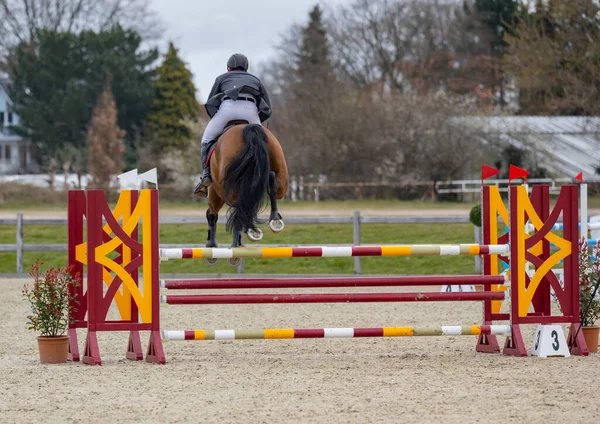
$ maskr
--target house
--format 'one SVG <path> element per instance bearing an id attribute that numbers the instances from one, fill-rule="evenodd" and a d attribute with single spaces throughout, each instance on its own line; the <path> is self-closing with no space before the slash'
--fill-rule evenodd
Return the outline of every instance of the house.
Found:
<path id="1" fill-rule="evenodd" d="M 13 174 L 24 173 L 30 170 L 32 163 L 30 148 L 30 143 L 19 136 L 13 134 L 10 127 L 19 124 L 19 118 L 11 109 L 11 103 L 8 94 L 9 80 L 0 76 L 0 174 Z"/>
<path id="2" fill-rule="evenodd" d="M 482 135 L 482 141 L 488 143 L 493 140 L 504 145 L 510 145 L 526 151 L 535 159 L 538 165 L 545 168 L 554 176 L 571 178 L 583 171 L 585 179 L 597 177 L 596 169 L 600 167 L 600 117 L 554 116 L 466 116 L 455 118 L 454 122 L 465 124 L 480 131 Z"/>

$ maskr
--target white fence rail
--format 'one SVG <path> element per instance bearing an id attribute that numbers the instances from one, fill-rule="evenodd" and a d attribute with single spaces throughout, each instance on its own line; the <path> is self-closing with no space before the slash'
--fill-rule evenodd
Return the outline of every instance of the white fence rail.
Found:
<path id="1" fill-rule="evenodd" d="M 398 181 L 376 182 L 328 182 L 320 177 L 317 182 L 308 182 L 313 178 L 301 176 L 300 177 L 292 176 L 290 180 L 290 185 L 288 196 L 292 201 L 303 200 L 313 200 L 317 202 L 323 198 L 322 191 L 346 188 L 354 188 L 359 190 L 371 188 L 388 188 L 419 187 L 431 196 L 435 193 L 442 194 L 476 194 L 481 192 L 481 180 L 471 180 L 429 181 Z M 527 180 L 529 187 L 542 184 L 549 185 L 551 194 L 558 194 L 561 186 L 575 182 L 574 178 L 533 178 Z M 505 179 L 497 179 L 495 180 L 486 180 L 485 185 L 497 186 L 501 192 L 508 192 L 509 180 Z M 586 183 L 600 183 L 600 176 L 586 177 Z"/>
<path id="2" fill-rule="evenodd" d="M 382 216 L 361 216 L 359 212 L 355 211 L 352 216 L 326 217 L 286 217 L 285 224 L 353 224 L 353 239 L 346 244 L 361 245 L 361 224 L 430 224 L 469 223 L 468 217 L 418 216 L 404 216 L 400 217 Z M 23 235 L 25 226 L 34 225 L 67 225 L 67 219 L 24 219 L 20 212 L 15 219 L 0 219 L 0 225 L 16 226 L 16 244 L 0 244 L 0 252 L 16 252 L 16 274 L 23 274 L 23 251 L 67 251 L 67 244 L 25 244 Z M 207 225 L 206 219 L 202 217 L 164 217 L 159 219 L 159 224 L 192 224 Z M 161 244 L 160 248 L 186 248 L 195 247 L 199 244 Z M 360 257 L 354 257 L 354 272 L 360 275 L 361 269 Z M 290 245 L 268 245 L 256 244 L 256 246 L 282 247 Z M 237 272 L 243 273 L 243 260 Z M 226 219 L 220 216 L 219 223 L 225 223 Z M 327 244 L 333 246 L 336 244 Z"/>
<path id="3" fill-rule="evenodd" d="M 322 190 L 326 190 L 346 188 L 377 188 L 422 187 L 432 193 L 436 192 L 440 194 L 458 194 L 479 193 L 481 189 L 481 180 L 474 180 L 422 181 L 400 180 L 396 181 L 364 182 L 328 182 L 326 178 L 322 176 L 318 177 L 312 176 L 291 176 L 287 197 L 293 201 L 302 200 L 313 200 L 317 202 L 322 199 Z M 55 174 L 54 179 L 54 186 L 56 190 L 72 189 L 79 188 L 85 189 L 90 181 L 90 175 L 82 175 L 80 180 L 77 174 L 60 174 Z M 49 187 L 50 180 L 47 174 L 30 174 L 28 175 L 0 175 L 0 183 L 15 183 L 31 185 L 39 187 Z M 550 193 L 557 194 L 562 185 L 573 183 L 575 179 L 569 178 L 540 178 L 527 180 L 528 185 L 543 184 L 550 185 Z M 508 191 L 509 181 L 505 179 L 497 179 L 495 180 L 486 180 L 484 184 L 498 186 L 501 191 Z M 600 176 L 585 176 L 586 183 L 600 183 Z M 199 179 L 200 175 L 188 177 L 191 185 Z M 121 182 L 115 178 L 115 186 Z M 314 183 L 309 180 L 316 180 Z"/>

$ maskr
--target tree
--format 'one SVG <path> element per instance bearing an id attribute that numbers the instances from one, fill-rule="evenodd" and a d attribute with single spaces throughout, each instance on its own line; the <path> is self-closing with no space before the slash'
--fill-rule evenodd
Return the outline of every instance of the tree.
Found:
<path id="1" fill-rule="evenodd" d="M 119 128 L 117 121 L 117 113 L 116 104 L 111 90 L 110 77 L 110 73 L 106 79 L 103 90 L 93 110 L 91 125 L 87 134 L 89 158 L 89 169 L 92 179 L 91 185 L 99 189 L 108 190 L 110 186 L 112 176 L 119 174 L 124 170 L 124 159 L 125 147 L 123 138 L 127 132 Z"/>
<path id="2" fill-rule="evenodd" d="M 418 25 L 411 13 L 411 4 L 407 2 L 393 2 L 386 0 L 356 0 L 349 5 L 339 7 L 331 17 L 331 31 L 335 61 L 346 77 L 358 87 L 373 86 L 380 82 L 382 91 L 405 91 L 408 83 L 404 78 L 400 64 L 413 54 L 412 48 L 418 34 Z"/>
<path id="3" fill-rule="evenodd" d="M 550 176 L 547 169 L 539 165 L 535 152 L 528 144 L 527 140 L 523 139 L 517 134 L 514 135 L 511 135 L 511 139 L 518 140 L 523 147 L 521 148 L 504 142 L 504 146 L 499 153 L 500 159 L 495 161 L 495 166 L 502 171 L 500 172 L 499 178 L 504 179 L 508 179 L 510 175 L 510 165 L 529 170 L 529 178 L 549 178 Z"/>
<path id="4" fill-rule="evenodd" d="M 600 115 L 600 39 L 600 6 L 593 0 L 552 0 L 548 2 L 538 2 L 534 11 L 524 8 L 514 35 L 508 37 L 509 46 L 505 60 L 505 65 L 508 71 L 515 76 L 519 92 L 521 113 L 537 115 Z"/>
<path id="5" fill-rule="evenodd" d="M 126 164 L 130 167 L 134 166 L 137 160 L 138 151 L 137 141 L 140 137 L 154 96 L 153 81 L 156 73 L 155 64 L 159 54 L 156 48 L 142 48 L 143 38 L 135 31 L 130 29 L 126 30 L 117 25 L 108 30 L 99 32 L 85 31 L 79 34 L 80 46 L 84 68 L 84 72 L 81 78 L 85 81 L 91 92 L 87 109 L 90 115 L 94 100 L 102 90 L 106 69 L 113 75 L 111 80 L 118 111 L 118 118 L 119 126 L 127 132 L 126 139 Z"/>
<path id="6" fill-rule="evenodd" d="M 276 87 L 281 87 L 278 106 L 272 120 L 273 126 L 281 135 L 280 140 L 285 151 L 295 150 L 296 158 L 303 157 L 301 163 L 296 163 L 297 169 L 308 165 L 305 158 L 312 157 L 311 164 L 316 172 L 328 172 L 340 150 L 340 138 L 337 133 L 337 128 L 341 121 L 347 122 L 339 114 L 346 106 L 347 99 L 343 99 L 345 87 L 337 80 L 330 58 L 328 37 L 321 8 L 316 5 L 309 13 L 307 25 L 302 27 L 293 27 L 285 38 L 281 49 L 282 55 L 280 62 L 274 65 L 275 69 L 286 69 L 276 76 Z M 274 99 L 279 99 L 275 94 Z"/>
<path id="7" fill-rule="evenodd" d="M 507 43 L 505 39 L 506 34 L 511 35 L 514 33 L 515 25 L 515 20 L 521 4 L 519 0 L 475 0 L 474 7 L 475 11 L 479 14 L 481 21 L 487 25 L 489 33 L 492 35 L 491 40 L 491 48 L 493 55 L 500 58 L 503 56 Z"/>
<path id="8" fill-rule="evenodd" d="M 450 125 L 452 115 L 465 110 L 464 106 L 444 95 L 436 96 L 430 94 L 444 84 L 454 90 L 452 83 L 458 73 L 452 66 L 453 54 L 469 41 L 462 37 L 454 20 L 455 8 L 435 0 L 422 1 L 356 0 L 350 4 L 323 15 L 318 7 L 311 11 L 307 25 L 303 27 L 292 27 L 280 44 L 280 60 L 271 66 L 278 72 L 269 73 L 270 81 L 276 88 L 278 102 L 271 123 L 284 149 L 291 174 L 319 177 L 324 174 L 328 180 L 341 182 L 364 181 L 397 181 L 402 178 L 423 180 L 453 178 L 462 175 L 478 159 L 480 142 L 467 130 Z M 419 77 L 425 82 L 422 86 L 416 83 Z"/>
<path id="9" fill-rule="evenodd" d="M 517 13 L 521 4 L 520 0 L 475 0 L 474 9 L 477 15 L 484 26 L 482 33 L 482 37 L 488 40 L 491 55 L 494 59 L 493 64 L 490 68 L 491 77 L 494 84 L 500 91 L 500 96 L 499 101 L 501 106 L 506 105 L 505 92 L 505 73 L 502 66 L 502 62 L 507 44 L 506 37 L 514 34 L 516 23 Z"/>
<path id="10" fill-rule="evenodd" d="M 410 176 L 416 180 L 431 181 L 435 182 L 460 178 L 475 168 L 480 163 L 486 149 L 478 138 L 479 131 L 456 123 L 457 108 L 463 113 L 468 114 L 469 110 L 463 106 L 457 105 L 454 99 L 443 94 L 432 96 L 411 96 L 405 95 L 395 101 L 393 116 L 399 123 L 396 128 L 395 143 L 402 156 L 397 161 L 397 171 Z"/>
<path id="11" fill-rule="evenodd" d="M 133 29 L 145 39 L 156 37 L 161 34 L 161 26 L 157 17 L 150 7 L 150 0 L 0 0 L 0 62 L 6 59 L 12 50 L 21 44 L 34 45 L 39 41 L 38 35 L 41 30 L 57 32 L 78 33 L 85 30 L 91 30 L 97 32 L 107 31 L 116 24 Z"/>
<path id="12" fill-rule="evenodd" d="M 296 75 L 297 85 L 294 93 L 297 98 L 301 98 L 307 91 L 311 94 L 319 94 L 323 95 L 323 89 L 329 87 L 335 79 L 332 68 L 327 37 L 327 33 L 323 24 L 321 8 L 317 5 L 310 11 L 308 25 L 302 29 L 301 36 L 301 43 L 298 50 L 297 55 Z"/>
<path id="13" fill-rule="evenodd" d="M 476 94 L 483 89 L 487 91 L 492 84 L 488 75 L 491 64 L 489 48 L 484 48 L 481 26 L 466 4 L 464 9 L 458 5 L 438 0 L 408 0 L 402 1 L 380 0 L 356 0 L 349 5 L 338 8 L 331 17 L 332 50 L 334 61 L 344 75 L 359 88 L 383 94 L 419 92 L 423 94 L 440 90 L 463 96 Z"/>
<path id="14" fill-rule="evenodd" d="M 75 150 L 85 147 L 85 130 L 89 122 L 87 88 L 82 79 L 81 58 L 79 53 L 77 36 L 70 33 L 43 32 L 40 36 L 39 44 L 36 49 L 21 44 L 13 58 L 10 93 L 14 110 L 20 117 L 20 123 L 12 129 L 17 133 L 31 140 L 37 150 L 39 160 L 45 165 L 51 158 L 57 161 L 59 152 L 63 151 L 66 145 L 72 145 Z"/>
<path id="15" fill-rule="evenodd" d="M 39 41 L 35 47 L 25 44 L 20 45 L 13 56 L 10 76 L 13 83 L 10 90 L 14 110 L 21 118 L 20 124 L 14 128 L 17 133 L 31 140 L 37 148 L 39 161 L 43 164 L 54 158 L 63 162 L 70 159 L 59 156 L 69 145 L 76 151 L 86 147 L 86 134 L 91 118 L 94 105 L 103 88 L 106 71 L 112 74 L 112 85 L 116 94 L 119 126 L 127 132 L 128 164 L 134 163 L 136 154 L 134 143 L 145 119 L 153 95 L 152 86 L 153 68 L 151 67 L 157 56 L 156 50 L 140 50 L 141 39 L 137 33 L 117 27 L 98 33 L 86 31 L 79 34 L 43 31 L 38 34 Z"/>
<path id="16" fill-rule="evenodd" d="M 199 114 L 200 108 L 195 96 L 196 89 L 192 81 L 192 75 L 183 61 L 179 58 L 177 50 L 171 42 L 163 62 L 157 71 L 158 77 L 154 83 L 155 96 L 152 102 L 151 111 L 148 116 L 146 137 L 150 144 L 151 149 L 156 155 L 173 149 L 182 151 L 187 148 L 191 140 L 191 134 L 189 126 L 183 121 L 187 119 L 196 120 Z"/>

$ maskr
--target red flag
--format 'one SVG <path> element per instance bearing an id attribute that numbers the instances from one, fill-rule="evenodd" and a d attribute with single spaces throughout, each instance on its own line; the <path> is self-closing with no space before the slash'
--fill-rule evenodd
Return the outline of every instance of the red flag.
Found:
<path id="1" fill-rule="evenodd" d="M 583 180 L 583 176 L 581 171 L 580 174 L 579 172 L 575 178 L 576 179 L 580 182 L 584 181 Z"/>
<path id="2" fill-rule="evenodd" d="M 509 181 L 514 179 L 521 178 L 526 179 L 529 173 L 527 170 L 511 165 L 510 164 L 509 173 Z"/>
<path id="3" fill-rule="evenodd" d="M 481 177 L 483 181 L 484 180 L 500 173 L 500 170 L 490 167 L 486 165 L 482 165 L 481 173 Z"/>

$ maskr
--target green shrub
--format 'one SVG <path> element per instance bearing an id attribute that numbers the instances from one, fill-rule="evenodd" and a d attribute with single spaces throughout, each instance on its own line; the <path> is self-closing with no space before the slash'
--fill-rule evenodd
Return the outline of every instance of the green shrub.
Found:
<path id="1" fill-rule="evenodd" d="M 482 215 L 481 204 L 477 204 L 471 208 L 469 215 L 469 219 L 472 224 L 478 227 L 482 227 Z"/>

